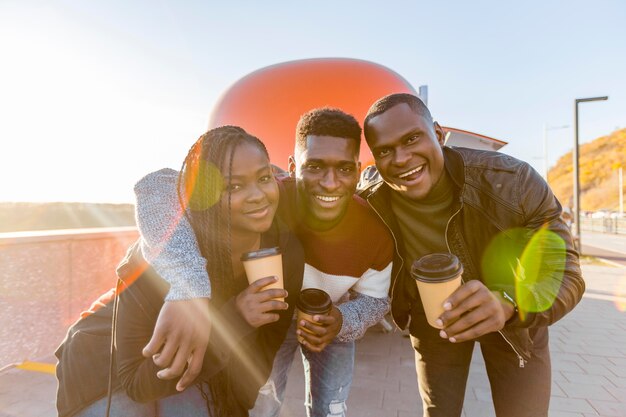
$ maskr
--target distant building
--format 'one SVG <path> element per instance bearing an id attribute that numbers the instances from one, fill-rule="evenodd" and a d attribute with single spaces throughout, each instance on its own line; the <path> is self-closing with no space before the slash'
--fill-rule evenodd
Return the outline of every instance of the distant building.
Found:
<path id="1" fill-rule="evenodd" d="M 449 127 L 442 127 L 445 133 L 445 145 L 471 148 L 483 150 L 497 151 L 508 143 L 500 140 L 479 134 L 467 131 Z"/>

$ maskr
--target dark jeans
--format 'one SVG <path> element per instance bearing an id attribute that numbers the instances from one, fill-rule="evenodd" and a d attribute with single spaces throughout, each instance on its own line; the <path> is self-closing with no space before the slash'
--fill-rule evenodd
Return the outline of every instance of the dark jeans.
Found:
<path id="1" fill-rule="evenodd" d="M 495 410 L 497 417 L 547 417 L 551 385 L 551 370 L 547 328 L 533 329 L 534 346 L 531 359 L 521 368 L 516 354 L 499 333 L 491 333 L 478 339 L 481 349 L 490 383 Z M 412 343 L 415 350 L 416 367 L 420 392 L 423 400 L 424 417 L 452 417 L 461 416 L 467 380 L 475 341 L 452 343 L 439 336 L 439 331 L 428 325 L 423 312 L 412 314 L 410 329 Z"/>

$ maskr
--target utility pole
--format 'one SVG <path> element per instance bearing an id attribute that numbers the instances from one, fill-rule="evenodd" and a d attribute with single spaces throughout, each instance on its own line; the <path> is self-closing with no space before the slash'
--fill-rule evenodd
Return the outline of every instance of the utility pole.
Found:
<path id="1" fill-rule="evenodd" d="M 620 164 L 618 177 L 619 181 L 619 218 L 621 219 L 624 214 L 624 184 L 622 181 L 622 167 Z"/>
<path id="2" fill-rule="evenodd" d="M 598 97 L 575 99 L 574 120 L 574 137 L 573 160 L 573 194 L 574 208 L 573 212 L 575 225 L 575 238 L 578 242 L 578 250 L 582 251 L 582 245 L 580 231 L 580 188 L 579 165 L 579 137 L 578 106 L 580 102 L 600 101 L 607 100 L 609 96 L 601 96 L 603 97 Z"/>
<path id="3" fill-rule="evenodd" d="M 418 95 L 426 107 L 428 107 L 428 86 L 426 85 L 420 85 L 418 91 Z"/>
<path id="4" fill-rule="evenodd" d="M 548 134 L 546 133 L 550 130 L 553 130 L 569 128 L 569 125 L 555 126 L 550 127 L 544 122 L 543 131 L 543 172 L 544 178 L 547 183 L 548 177 L 548 142 L 547 138 Z"/>

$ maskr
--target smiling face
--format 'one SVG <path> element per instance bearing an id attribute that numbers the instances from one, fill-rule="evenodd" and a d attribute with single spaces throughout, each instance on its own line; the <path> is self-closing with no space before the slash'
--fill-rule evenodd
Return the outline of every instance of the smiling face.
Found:
<path id="1" fill-rule="evenodd" d="M 243 143 L 235 148 L 232 160 L 232 168 L 229 174 L 229 163 L 226 164 L 222 173 L 227 185 L 226 191 L 230 191 L 231 221 L 231 229 L 233 233 L 263 233 L 270 228 L 277 208 L 279 196 L 278 186 L 272 172 L 268 158 L 262 150 L 250 143 Z M 228 208 L 228 192 L 223 192 L 221 206 L 225 215 Z"/>
<path id="2" fill-rule="evenodd" d="M 319 135 L 309 135 L 306 139 L 306 149 L 297 149 L 295 157 L 291 157 L 289 163 L 289 170 L 291 175 L 295 175 L 297 187 L 299 207 L 306 223 L 311 227 L 318 230 L 327 230 L 337 224 L 342 218 L 345 213 L 355 191 L 359 178 L 358 143 L 352 139 Z"/>
<path id="3" fill-rule="evenodd" d="M 368 144 L 373 154 L 377 168 L 385 182 L 392 188 L 412 200 L 421 200 L 427 196 L 442 176 L 444 168 L 443 150 L 444 134 L 440 126 L 435 122 L 417 113 L 406 102 L 394 106 L 370 120 L 368 124 Z"/>

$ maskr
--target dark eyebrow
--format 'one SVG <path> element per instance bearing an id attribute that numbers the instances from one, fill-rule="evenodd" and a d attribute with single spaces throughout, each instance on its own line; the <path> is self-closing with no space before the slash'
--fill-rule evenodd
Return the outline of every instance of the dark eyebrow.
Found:
<path id="1" fill-rule="evenodd" d="M 326 165 L 327 163 L 325 160 L 321 159 L 308 159 L 305 164 L 314 163 Z M 356 165 L 356 162 L 351 160 L 341 160 L 337 162 L 339 163 L 337 164 L 349 164 Z"/>
<path id="2" fill-rule="evenodd" d="M 402 142 L 403 141 L 408 138 L 414 135 L 419 133 L 420 134 L 424 133 L 425 130 L 418 127 L 415 127 L 405 133 L 399 137 L 398 141 Z M 393 148 L 395 145 L 394 146 L 395 140 L 394 143 L 390 144 L 373 147 L 371 150 L 373 152 L 377 151 L 381 149 Z"/>
<path id="3" fill-rule="evenodd" d="M 381 146 L 376 146 L 371 149 L 372 153 L 373 152 L 383 149 L 391 148 L 391 146 L 389 145 L 383 145 Z"/>
<path id="4" fill-rule="evenodd" d="M 268 165 L 259 169 L 255 172 L 254 171 L 253 175 L 258 175 L 268 170 L 271 175 L 271 167 L 268 163 Z M 243 178 L 247 175 L 231 175 L 233 176 L 224 175 L 224 180 L 229 180 Z"/>
<path id="5" fill-rule="evenodd" d="M 401 137 L 401 139 L 406 139 L 406 138 L 416 134 L 419 133 L 421 133 L 420 134 L 425 132 L 425 130 L 418 127 L 417 127 L 413 129 L 412 129 Z"/>

